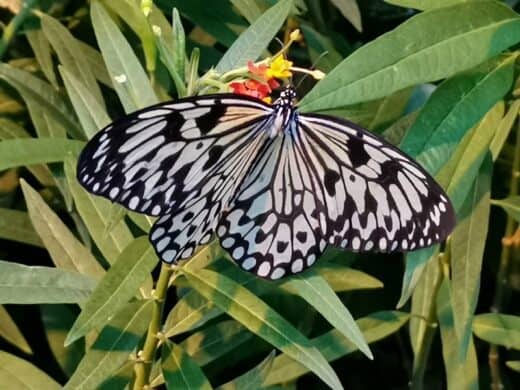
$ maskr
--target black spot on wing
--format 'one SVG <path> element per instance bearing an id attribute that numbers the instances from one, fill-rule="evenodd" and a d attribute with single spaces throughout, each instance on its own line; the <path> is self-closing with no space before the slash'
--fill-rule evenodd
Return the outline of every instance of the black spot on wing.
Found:
<path id="1" fill-rule="evenodd" d="M 211 131 L 219 122 L 224 115 L 226 111 L 227 107 L 224 105 L 216 104 L 211 106 L 211 110 L 207 113 L 195 119 L 196 124 L 202 134 L 204 135 Z"/>
<path id="2" fill-rule="evenodd" d="M 335 184 L 340 180 L 340 176 L 339 175 L 336 171 L 329 169 L 328 168 L 325 172 L 324 182 L 326 190 L 330 196 L 334 196 L 335 194 Z"/>
<path id="3" fill-rule="evenodd" d="M 215 145 L 209 149 L 208 154 L 208 159 L 202 168 L 206 170 L 215 164 L 218 161 L 224 150 L 224 147 L 220 145 Z"/>
<path id="4" fill-rule="evenodd" d="M 366 152 L 364 148 L 365 143 L 362 138 L 352 137 L 348 137 L 348 147 L 350 151 L 349 156 L 354 168 L 366 164 L 370 159 L 370 155 Z"/>

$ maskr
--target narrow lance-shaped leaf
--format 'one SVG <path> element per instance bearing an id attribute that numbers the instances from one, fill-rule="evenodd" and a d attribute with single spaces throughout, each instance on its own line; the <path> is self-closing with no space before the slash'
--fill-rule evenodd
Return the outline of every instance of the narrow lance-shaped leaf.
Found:
<path id="1" fill-rule="evenodd" d="M 370 343 L 384 338 L 400 329 L 409 320 L 409 314 L 395 311 L 386 311 L 373 313 L 356 321 L 364 335 L 365 339 Z M 271 367 L 263 384 L 265 386 L 289 382 L 309 372 L 310 371 L 285 353 L 275 358 Z M 343 356 L 357 351 L 357 348 L 336 330 L 332 330 L 310 340 L 313 345 L 320 350 L 328 361 L 333 361 Z"/>
<path id="2" fill-rule="evenodd" d="M 456 4 L 464 2 L 480 1 L 482 0 L 385 0 L 385 2 L 407 8 L 413 8 L 419 10 L 425 10 L 446 7 Z"/>
<path id="3" fill-rule="evenodd" d="M 109 124 L 111 120 L 105 109 L 96 99 L 88 88 L 70 72 L 65 67 L 60 67 L 59 69 L 70 99 L 81 124 L 85 134 L 88 139 L 92 138 L 99 130 Z"/>
<path id="4" fill-rule="evenodd" d="M 268 10 L 261 16 L 245 31 L 241 34 L 220 60 L 216 67 L 216 72 L 223 73 L 245 65 L 248 60 L 254 61 L 259 57 L 282 26 L 292 7 L 293 0 L 281 0 Z"/>
<path id="5" fill-rule="evenodd" d="M 95 279 L 77 273 L 51 267 L 31 266 L 26 266 L 21 264 L 3 261 L 0 261 L 0 304 L 28 304 L 51 303 L 76 303 L 81 302 L 87 298 L 94 289 L 96 283 Z"/>
<path id="6" fill-rule="evenodd" d="M 442 344 L 442 350 L 446 374 L 447 390 L 469 389 L 467 390 L 478 390 L 479 384 L 478 366 L 476 352 L 471 335 L 464 347 L 465 351 L 460 350 L 453 316 L 455 309 L 451 304 L 450 290 L 446 279 L 441 286 L 436 300 L 437 316 L 440 329 Z"/>
<path id="7" fill-rule="evenodd" d="M 134 301 L 126 305 L 118 312 L 114 314 L 113 318 L 103 329 L 93 345 L 81 362 L 73 375 L 66 384 L 65 389 L 82 389 L 86 390 L 96 388 L 114 373 L 124 362 L 128 360 L 130 353 L 135 350 L 148 326 L 151 317 L 153 305 L 153 301 Z"/>
<path id="8" fill-rule="evenodd" d="M 93 329 L 100 328 L 108 322 L 117 311 L 133 297 L 141 285 L 157 263 L 157 259 L 150 245 L 147 237 L 140 237 L 132 242 L 121 254 L 99 283 L 95 290 L 84 305 L 81 313 L 78 317 L 70 331 L 65 342 L 67 346 Z"/>
<path id="9" fill-rule="evenodd" d="M 61 386 L 44 372 L 30 363 L 16 356 L 0 350 L 0 382 L 4 385 L 8 385 L 10 389 L 28 389 L 51 390 L 57 390 L 61 388 Z"/>
<path id="10" fill-rule="evenodd" d="M 452 235 L 450 244 L 452 273 L 451 284 L 451 292 L 453 309 L 455 333 L 459 341 L 460 359 L 464 361 L 471 336 L 473 315 L 478 299 L 480 287 L 480 276 L 487 234 L 490 209 L 489 196 L 490 196 L 492 161 L 489 154 L 482 166 L 479 174 L 460 211 L 458 224 Z"/>
<path id="11" fill-rule="evenodd" d="M 282 317 L 258 298 L 246 289 L 225 276 L 203 269 L 192 272 L 189 267 L 185 267 L 183 271 L 192 286 L 202 295 L 213 302 L 228 314 L 259 336 L 263 338 L 311 370 L 332 388 L 342 388 L 337 376 L 319 352 L 311 346 L 309 340 Z"/>
<path id="12" fill-rule="evenodd" d="M 132 234 L 123 220 L 106 234 L 107 228 L 110 224 L 109 216 L 110 216 L 111 203 L 107 200 L 90 194 L 78 184 L 75 174 L 75 159 L 68 159 L 65 164 L 65 173 L 69 187 L 74 199 L 76 206 L 94 241 L 109 263 L 113 263 L 122 251 L 133 239 Z"/>
<path id="13" fill-rule="evenodd" d="M 357 346 L 368 358 L 373 359 L 373 356 L 354 319 L 348 310 L 324 279 L 311 269 L 306 272 L 304 277 L 297 275 L 284 285 L 295 291 L 326 319 L 331 325 L 345 336 L 349 340 Z"/>
<path id="14" fill-rule="evenodd" d="M 273 350 L 262 362 L 245 373 L 229 382 L 228 382 L 217 388 L 217 390 L 255 390 L 261 388 L 270 370 L 276 354 Z"/>
<path id="15" fill-rule="evenodd" d="M 520 108 L 520 99 L 516 99 L 510 106 L 505 116 L 504 116 L 499 124 L 494 137 L 490 145 L 490 150 L 492 154 L 493 161 L 496 161 L 502 149 L 513 126 L 517 119 Z"/>
<path id="16" fill-rule="evenodd" d="M 16 324 L 7 311 L 4 306 L 0 305 L 0 337 L 6 340 L 13 345 L 14 345 L 24 352 L 28 354 L 32 354 L 32 351 L 24 336 L 18 328 Z"/>
<path id="17" fill-rule="evenodd" d="M 152 105 L 158 102 L 157 98 L 143 69 L 131 47 L 100 2 L 94 1 L 91 5 L 91 17 L 96 37 L 115 89 L 126 112 L 131 112 L 144 107 Z"/>
<path id="18" fill-rule="evenodd" d="M 70 271 L 75 271 L 97 279 L 101 278 L 104 274 L 104 270 L 90 252 L 81 244 L 60 219 L 45 202 L 37 192 L 26 182 L 22 178 L 21 186 L 32 223 L 43 241 L 53 261 L 57 267 Z"/>
<path id="19" fill-rule="evenodd" d="M 58 84 L 54 70 L 54 66 L 52 61 L 51 48 L 49 42 L 46 37 L 42 30 L 30 30 L 25 32 L 25 34 L 39 64 L 42 71 L 53 87 L 57 89 L 59 88 Z"/>
<path id="20" fill-rule="evenodd" d="M 477 337 L 490 343 L 504 346 L 508 348 L 520 349 L 520 316 L 495 313 L 486 313 L 482 314 L 476 315 L 473 324 L 473 331 Z"/>
<path id="21" fill-rule="evenodd" d="M 80 80 L 88 89 L 98 104 L 103 105 L 103 100 L 101 92 L 91 68 L 89 67 L 84 53 L 81 49 L 76 40 L 66 27 L 62 25 L 59 21 L 46 14 L 42 13 L 40 17 L 43 32 L 56 52 L 61 63 L 68 71 L 77 76 Z"/>
<path id="22" fill-rule="evenodd" d="M 464 3 L 419 14 L 411 18 L 396 28 L 362 47 L 347 58 L 313 88 L 300 103 L 301 111 L 318 111 L 379 98 L 412 85 L 442 79 L 475 66 L 494 56 L 520 41 L 520 17 L 506 5 L 493 1 L 482 1 L 471 3 Z"/>
<path id="23" fill-rule="evenodd" d="M 330 0 L 340 11 L 345 18 L 360 32 L 362 31 L 362 27 L 361 16 L 359 8 L 356 0 Z"/>
<path id="24" fill-rule="evenodd" d="M 0 238 L 10 240 L 17 241 L 23 243 L 40 247 L 45 247 L 39 236 L 36 232 L 27 213 L 19 210 L 0 208 Z"/>
<path id="25" fill-rule="evenodd" d="M 515 196 L 510 196 L 506 198 L 498 200 L 492 200 L 491 203 L 504 209 L 504 211 L 518 222 L 520 222 L 520 196 L 514 195 Z"/>
<path id="26" fill-rule="evenodd" d="M 39 78 L 26 71 L 15 68 L 3 62 L 0 66 L 0 78 L 2 78 L 18 91 L 23 98 L 29 110 L 34 125 L 39 135 L 45 137 L 47 136 L 60 137 L 65 137 L 65 130 L 74 137 L 81 139 L 82 133 L 70 108 L 60 95 L 56 92 L 52 86 Z"/>
<path id="27" fill-rule="evenodd" d="M 161 367 L 167 388 L 172 390 L 177 389 L 194 389 L 208 390 L 212 388 L 208 380 L 200 368 L 181 347 L 167 340 L 162 346 L 161 350 L 162 354 L 161 363 Z"/>
<path id="28" fill-rule="evenodd" d="M 73 155 L 78 155 L 84 146 L 84 142 L 67 139 L 47 138 L 26 138 L 22 139 L 13 139 L 5 140 L 0 142 L 0 171 L 16 167 L 46 163 L 61 162 L 65 160 L 69 153 Z"/>

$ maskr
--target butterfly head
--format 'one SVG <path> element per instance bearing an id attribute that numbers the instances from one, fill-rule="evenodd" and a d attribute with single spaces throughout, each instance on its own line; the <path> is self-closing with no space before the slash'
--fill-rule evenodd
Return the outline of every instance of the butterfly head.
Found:
<path id="1" fill-rule="evenodd" d="M 291 107 L 294 105 L 294 101 L 296 98 L 296 92 L 293 86 L 289 85 L 285 87 L 285 88 L 280 94 L 279 98 L 275 101 L 274 105 L 278 105 L 287 107 Z"/>

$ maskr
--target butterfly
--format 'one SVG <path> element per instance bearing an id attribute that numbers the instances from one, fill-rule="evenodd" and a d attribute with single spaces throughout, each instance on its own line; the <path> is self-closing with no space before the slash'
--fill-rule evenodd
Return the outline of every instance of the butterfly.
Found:
<path id="1" fill-rule="evenodd" d="M 410 251 L 442 242 L 455 226 L 455 214 L 448 197 L 431 176 L 416 162 L 391 144 L 349 121 L 327 115 L 299 113 L 294 103 L 296 95 L 294 88 L 289 85 L 272 105 L 255 98 L 236 94 L 218 94 L 186 98 L 151 106 L 121 118 L 100 131 L 86 145 L 78 160 L 77 179 L 88 191 L 107 198 L 137 212 L 159 217 L 151 229 L 149 237 L 159 257 L 168 264 L 191 257 L 199 245 L 208 243 L 215 234 L 223 247 L 242 268 L 263 278 L 274 280 L 301 272 L 316 262 L 329 244 L 356 252 L 373 251 L 379 252 Z"/>

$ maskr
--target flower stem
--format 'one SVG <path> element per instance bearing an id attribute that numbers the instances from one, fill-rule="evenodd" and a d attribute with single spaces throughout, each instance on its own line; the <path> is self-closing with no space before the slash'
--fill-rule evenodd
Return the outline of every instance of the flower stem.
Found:
<path id="1" fill-rule="evenodd" d="M 162 263 L 160 273 L 153 296 L 154 300 L 154 305 L 151 318 L 143 348 L 138 354 L 138 358 L 134 367 L 135 375 L 135 379 L 133 387 L 134 390 L 141 390 L 149 384 L 151 368 L 158 344 L 159 339 L 157 336 L 161 328 L 161 321 L 165 298 L 170 278 L 174 272 L 169 265 Z"/>
<path id="2" fill-rule="evenodd" d="M 512 241 L 508 240 L 514 233 L 517 227 L 516 221 L 508 214 L 504 236 L 502 243 L 502 249 L 500 261 L 496 279 L 496 287 L 491 312 L 498 313 L 501 311 L 503 299 L 508 281 L 508 273 L 510 268 L 510 264 Z M 520 123 L 518 121 L 513 162 L 511 171 L 510 186 L 509 196 L 514 196 L 518 195 L 519 185 L 518 179 L 520 170 Z M 499 362 L 499 353 L 497 345 L 492 344 L 489 351 L 488 360 L 490 368 L 491 384 L 491 389 L 498 390 L 503 388 L 500 371 Z"/>

